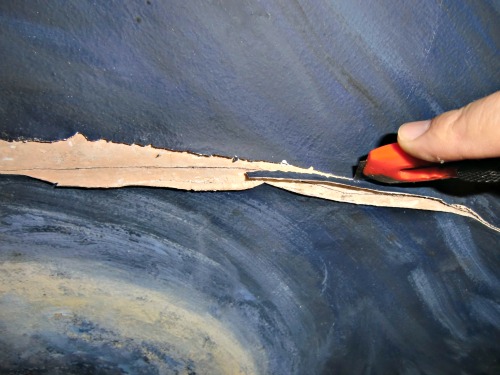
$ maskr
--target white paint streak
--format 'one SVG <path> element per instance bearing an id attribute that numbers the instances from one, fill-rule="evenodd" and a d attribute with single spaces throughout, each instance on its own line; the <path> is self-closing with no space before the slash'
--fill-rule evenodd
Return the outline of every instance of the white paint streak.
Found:
<path id="1" fill-rule="evenodd" d="M 460 337 L 460 339 L 465 339 L 466 335 L 465 329 L 459 320 L 454 314 L 455 309 L 453 309 L 448 300 L 449 298 L 442 285 L 443 281 L 436 278 L 429 279 L 426 273 L 420 267 L 411 272 L 409 278 L 410 283 L 413 285 L 416 292 L 424 304 L 429 310 L 435 319 L 444 327 L 448 330 L 451 335 Z"/>
<path id="2" fill-rule="evenodd" d="M 326 265 L 327 264 L 323 262 L 323 272 L 324 276 L 321 284 L 322 288 L 321 289 L 320 295 L 323 295 L 327 288 L 328 274 L 328 269 Z"/>
<path id="3" fill-rule="evenodd" d="M 496 288 L 500 281 L 497 276 L 488 270 L 488 268 L 481 258 L 468 226 L 464 225 L 456 225 L 456 221 L 439 220 L 437 224 L 442 229 L 441 232 L 447 245 L 447 248 L 451 249 L 464 272 L 473 280 L 477 282 L 484 283 L 493 288 Z M 499 245 L 497 250 L 500 250 Z"/>

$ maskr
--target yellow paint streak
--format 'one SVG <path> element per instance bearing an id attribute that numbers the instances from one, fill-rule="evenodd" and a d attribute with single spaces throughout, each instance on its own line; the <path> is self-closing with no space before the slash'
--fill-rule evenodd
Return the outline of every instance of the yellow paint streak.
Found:
<path id="1" fill-rule="evenodd" d="M 17 318 L 16 307 L 9 303 L 9 312 L 0 310 L 0 319 L 4 322 L 10 322 L 15 326 L 21 326 L 34 331 L 46 319 L 59 321 L 77 315 L 119 335 L 124 339 L 132 339 L 136 341 L 168 346 L 170 357 L 181 359 L 192 359 L 197 368 L 208 374 L 253 374 L 258 373 L 256 365 L 251 355 L 225 326 L 208 314 L 192 311 L 177 297 L 166 293 L 161 293 L 121 281 L 105 278 L 91 277 L 86 274 L 68 270 L 70 277 L 61 278 L 57 273 L 55 267 L 47 264 L 31 262 L 18 263 L 5 262 L 0 265 L 0 298 L 14 297 L 23 301 L 19 306 L 29 306 L 28 310 L 37 312 L 28 323 L 24 311 L 20 311 Z M 144 356 L 161 363 L 161 358 L 145 349 Z M 78 335 L 80 339 L 86 335 Z"/>

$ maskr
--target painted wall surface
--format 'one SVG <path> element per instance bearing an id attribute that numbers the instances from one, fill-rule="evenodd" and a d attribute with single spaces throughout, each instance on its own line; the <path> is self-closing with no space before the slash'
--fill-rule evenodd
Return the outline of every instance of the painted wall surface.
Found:
<path id="1" fill-rule="evenodd" d="M 264 186 L 244 192 L 197 193 L 164 189 L 130 188 L 115 190 L 63 189 L 25 177 L 0 177 L 0 373 L 204 374 L 208 373 L 317 374 L 400 373 L 413 374 L 498 373 L 500 353 L 500 235 L 471 220 L 448 214 L 348 205 L 300 196 Z M 173 149 L 295 164 L 351 177 L 353 165 L 388 133 L 394 133 L 402 122 L 427 118 L 500 89 L 500 3 L 496 1 L 257 1 L 210 1 L 198 2 L 145 0 L 141 1 L 21 1 L 0 3 L 0 138 L 58 140 L 79 132 L 93 139 L 103 138 L 117 142 L 148 144 Z M 449 197 L 472 206 L 486 218 L 499 224 L 499 191 L 464 187 L 413 187 L 410 191 Z"/>

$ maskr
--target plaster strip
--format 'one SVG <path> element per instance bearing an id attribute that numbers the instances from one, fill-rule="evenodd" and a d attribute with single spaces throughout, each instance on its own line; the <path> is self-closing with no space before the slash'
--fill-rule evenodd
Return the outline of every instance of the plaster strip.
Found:
<path id="1" fill-rule="evenodd" d="M 68 139 L 54 142 L 22 141 L 11 142 L 0 140 L 0 174 L 23 175 L 50 182 L 60 186 L 90 188 L 115 188 L 127 186 L 142 186 L 163 187 L 195 191 L 240 190 L 250 189 L 264 183 L 299 194 L 335 201 L 357 204 L 448 212 L 474 219 L 491 229 L 500 232 L 499 228 L 484 220 L 475 212 L 466 206 L 448 203 L 440 199 L 426 196 L 370 189 L 349 185 L 351 179 L 314 170 L 292 166 L 285 163 L 280 164 L 261 161 L 251 161 L 219 156 L 209 156 L 157 148 L 150 146 L 129 145 L 114 143 L 103 140 L 89 141 L 82 135 L 78 133 Z M 296 181 L 274 179 L 250 180 L 246 178 L 246 172 L 271 171 L 300 173 L 304 175 L 305 179 Z M 346 182 L 323 182 L 309 181 L 305 177 L 312 175 L 339 180 Z"/>

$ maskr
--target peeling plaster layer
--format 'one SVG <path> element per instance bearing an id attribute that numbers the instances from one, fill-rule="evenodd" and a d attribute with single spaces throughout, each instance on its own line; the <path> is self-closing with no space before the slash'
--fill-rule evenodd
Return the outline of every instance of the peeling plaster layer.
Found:
<path id="1" fill-rule="evenodd" d="M 337 177 L 333 175 L 287 165 L 265 162 L 254 162 L 218 156 L 207 156 L 156 148 L 145 146 L 119 144 L 101 140 L 93 142 L 89 141 L 82 135 L 78 133 L 67 140 L 50 143 L 34 142 L 11 142 L 1 141 L 0 148 L 2 158 L 0 162 L 0 174 L 20 174 L 54 183 L 60 186 L 92 188 L 114 188 L 128 186 L 151 186 L 200 191 L 233 190 L 242 190 L 254 187 L 264 183 L 259 181 L 248 181 L 244 173 L 254 171 L 277 171 L 315 174 L 326 177 Z"/>
<path id="2" fill-rule="evenodd" d="M 208 156 L 156 148 L 148 146 L 118 144 L 103 140 L 89 141 L 82 135 L 78 133 L 66 140 L 49 143 L 17 141 L 12 142 L 0 141 L 0 174 L 24 175 L 63 186 L 90 188 L 115 188 L 127 186 L 142 186 L 163 187 L 195 191 L 240 190 L 249 189 L 264 183 L 300 194 L 330 200 L 358 204 L 448 212 L 472 218 L 492 229 L 500 232 L 499 228 L 487 222 L 471 209 L 462 205 L 452 204 L 432 197 L 370 189 L 349 185 L 351 179 L 317 171 L 293 166 L 283 163 L 279 164 L 261 161 L 250 161 L 220 156 Z M 251 180 L 246 179 L 246 173 L 257 171 L 277 171 L 304 174 L 304 180 L 269 179 Z M 345 182 L 318 182 L 305 179 L 311 175 L 338 179 Z"/>

